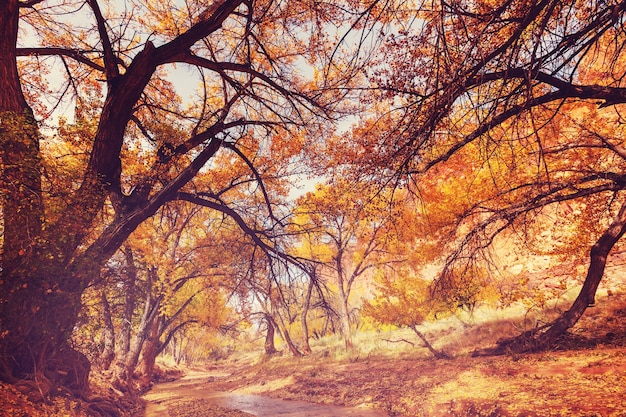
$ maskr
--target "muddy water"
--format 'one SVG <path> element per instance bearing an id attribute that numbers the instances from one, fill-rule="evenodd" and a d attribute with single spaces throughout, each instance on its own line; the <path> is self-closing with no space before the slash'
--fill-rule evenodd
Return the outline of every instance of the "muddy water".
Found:
<path id="1" fill-rule="evenodd" d="M 242 394 L 227 392 L 214 392 L 203 387 L 205 382 L 210 375 L 205 373 L 195 372 L 178 381 L 159 384 L 143 397 L 148 402 L 145 417 L 193 417 L 197 416 L 210 417 L 224 414 L 211 409 L 212 405 L 223 409 L 236 410 L 261 417 L 279 416 L 292 417 L 333 416 L 342 417 L 386 417 L 386 413 L 375 410 L 337 406 L 323 405 L 301 401 L 287 401 L 258 395 Z"/>

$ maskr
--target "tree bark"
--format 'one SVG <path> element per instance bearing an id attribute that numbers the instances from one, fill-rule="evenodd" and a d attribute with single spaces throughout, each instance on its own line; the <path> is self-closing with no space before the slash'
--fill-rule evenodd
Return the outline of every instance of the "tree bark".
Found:
<path id="1" fill-rule="evenodd" d="M 350 292 L 350 286 L 344 275 L 345 274 L 343 264 L 343 249 L 339 248 L 335 260 L 337 279 L 337 284 L 340 297 L 340 319 L 341 331 L 344 338 L 345 346 L 345 350 L 351 350 L 353 347 L 352 334 L 349 313 L 349 303 L 348 303 Z"/>
<path id="2" fill-rule="evenodd" d="M 147 293 L 144 305 L 144 310 L 131 347 L 126 356 L 123 362 L 119 361 L 116 370 L 114 377 L 114 384 L 122 388 L 126 388 L 130 387 L 133 374 L 139 362 L 140 355 L 145 342 L 154 323 L 157 319 L 161 301 L 161 297 L 153 297 L 151 293 L 151 280 L 149 280 Z"/>
<path id="3" fill-rule="evenodd" d="M 292 340 L 289 333 L 287 329 L 286 328 L 282 330 L 285 338 L 285 341 L 292 355 L 296 357 L 300 357 L 304 355 L 299 351 L 297 347 Z"/>
<path id="4" fill-rule="evenodd" d="M 496 347 L 475 352 L 475 355 L 499 355 L 509 353 L 522 353 L 546 350 L 554 346 L 567 331 L 574 326 L 589 306 L 595 304 L 595 295 L 598 287 L 603 277 L 608 256 L 615 244 L 619 241 L 626 231 L 626 204 L 621 207 L 617 216 L 609 227 L 592 247 L 590 251 L 590 263 L 582 289 L 569 310 L 564 313 L 552 323 L 546 326 L 528 331 L 516 337 L 502 341 Z"/>
<path id="5" fill-rule="evenodd" d="M 137 273 L 131 248 L 126 247 L 123 251 L 126 261 L 126 272 L 123 285 L 124 295 L 124 305 L 119 334 L 119 341 L 118 345 L 116 367 L 122 369 L 130 350 L 131 338 L 132 322 L 136 304 L 136 289 Z"/>
<path id="6" fill-rule="evenodd" d="M 315 278 L 311 277 L 307 288 L 307 292 L 305 298 L 303 309 L 301 316 L 302 337 L 303 347 L 302 349 L 304 354 L 307 355 L 312 352 L 309 341 L 309 337 L 308 322 L 307 318 L 311 300 L 314 283 L 314 279 Z"/>
<path id="7" fill-rule="evenodd" d="M 104 370 L 108 370 L 112 363 L 115 357 L 115 335 L 111 312 L 110 306 L 106 297 L 105 291 L 102 289 L 101 296 L 102 312 L 103 328 L 102 332 L 103 342 L 103 348 L 100 357 L 100 365 Z"/>
<path id="8" fill-rule="evenodd" d="M 67 339 L 72 330 L 80 308 L 80 295 L 76 296 L 74 283 L 65 275 L 61 265 L 62 261 L 42 236 L 45 219 L 41 183 L 41 163 L 39 149 L 40 133 L 32 111 L 24 97 L 18 72 L 16 51 L 19 16 L 19 2 L 15 0 L 0 1 L 0 129 L 0 193 L 3 221 L 2 256 L 0 268 L 0 370 L 0 379 L 11 382 L 29 378 L 40 382 L 36 389 L 46 386 L 51 390 L 63 385 L 71 392 L 81 396 L 86 387 L 89 369 L 88 359 L 69 346 Z"/>
<path id="9" fill-rule="evenodd" d="M 303 356 L 291 338 L 288 330 L 280 313 L 276 311 L 275 314 L 278 318 L 278 321 L 275 321 L 272 316 L 272 319 L 277 327 L 275 328 L 279 330 L 279 334 L 281 334 L 289 350 L 293 356 L 298 357 Z"/>
<path id="10" fill-rule="evenodd" d="M 153 189 L 151 185 L 157 182 L 157 175 L 149 174 L 130 195 L 122 195 L 120 186 L 121 168 L 120 155 L 128 123 L 157 66 L 186 59 L 195 43 L 219 30 L 224 22 L 243 4 L 243 0 L 222 0 L 214 2 L 199 21 L 174 39 L 157 47 L 148 41 L 125 67 L 123 74 L 116 70 L 120 65 L 107 37 L 106 23 L 99 14 L 96 1 L 88 1 L 96 16 L 107 88 L 106 95 L 81 183 L 64 190 L 63 207 L 44 207 L 41 179 L 40 131 L 23 93 L 17 63 L 19 8 L 31 2 L 15 0 L 5 0 L 0 2 L 0 190 L 3 230 L 0 266 L 0 380 L 13 382 L 31 378 L 37 373 L 49 381 L 51 388 L 63 386 L 66 391 L 81 396 L 88 380 L 89 364 L 85 357 L 72 349 L 68 341 L 76 325 L 83 292 L 90 281 L 137 227 L 166 203 L 175 199 L 176 193 L 193 179 L 222 146 L 221 133 L 234 126 L 245 126 L 244 122 L 223 122 L 230 109 L 224 108 L 218 121 L 205 131 L 193 136 L 176 155 L 191 155 L 177 171 L 179 175 Z M 116 214 L 109 224 L 94 226 L 109 197 Z M 171 156 L 156 161 L 154 167 L 168 171 L 175 162 Z M 128 359 L 136 363 L 134 350 Z M 45 218 L 47 212 L 55 214 Z"/>
<path id="11" fill-rule="evenodd" d="M 275 328 L 272 317 L 268 314 L 265 314 L 265 320 L 267 327 L 266 335 L 264 345 L 265 355 L 269 357 L 277 353 L 277 350 L 274 343 L 275 332 Z"/>
<path id="12" fill-rule="evenodd" d="M 341 330 L 344 338 L 345 346 L 345 350 L 350 350 L 354 347 L 352 339 L 352 332 L 349 314 L 349 308 L 347 296 L 342 292 L 340 314 Z"/>
<path id="13" fill-rule="evenodd" d="M 145 341 L 141 357 L 140 372 L 141 376 L 140 381 L 140 387 L 142 391 L 147 390 L 150 386 L 154 373 L 156 358 L 159 352 L 160 344 L 161 327 L 163 326 L 164 318 L 163 316 L 159 316 L 152 324 Z"/>

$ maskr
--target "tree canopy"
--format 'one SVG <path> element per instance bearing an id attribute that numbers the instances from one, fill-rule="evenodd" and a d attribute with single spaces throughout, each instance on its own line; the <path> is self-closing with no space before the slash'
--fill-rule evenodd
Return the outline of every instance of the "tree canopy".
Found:
<path id="1" fill-rule="evenodd" d="M 413 274 L 378 276 L 398 323 L 415 327 L 429 315 L 418 305 L 403 319 L 395 299 L 428 305 L 428 292 L 465 296 L 454 289 L 481 286 L 489 247 L 505 232 L 514 231 L 529 244 L 553 213 L 565 213 L 569 228 L 553 243 L 563 253 L 578 257 L 588 251 L 591 261 L 578 300 L 555 322 L 499 346 L 488 353 L 543 349 L 574 324 L 594 299 L 609 254 L 626 231 L 626 158 L 624 122 L 626 59 L 623 52 L 626 2 L 591 0 L 366 1 L 236 0 L 199 1 L 9 0 L 0 3 L 0 184 L 2 230 L 0 260 L 0 379 L 13 382 L 31 378 L 50 391 L 59 386 L 78 396 L 85 391 L 91 362 L 68 342 L 83 312 L 84 292 L 99 289 L 98 304 L 106 311 L 110 299 L 125 300 L 116 320 L 104 314 L 103 328 L 119 332 L 123 351 L 129 352 L 129 322 L 152 315 L 160 318 L 143 328 L 154 352 L 164 348 L 166 330 L 194 320 L 213 322 L 224 316 L 198 313 L 197 299 L 203 297 L 224 311 L 228 300 L 253 296 L 267 323 L 289 339 L 283 315 L 291 320 L 299 310 L 308 347 L 307 316 L 314 289 L 325 312 L 332 313 L 319 272 L 336 273 L 344 335 L 350 336 L 349 295 L 356 277 L 402 260 L 403 266 L 440 261 L 442 268 L 435 279 L 412 281 Z M 295 183 L 310 174 L 326 184 L 295 202 Z M 144 305 L 114 292 L 107 273 L 117 274 L 125 289 L 143 291 Z M 219 266 L 222 282 L 206 271 Z M 197 317 L 186 317 L 181 307 L 195 309 Z"/>
<path id="2" fill-rule="evenodd" d="M 457 191 L 456 220 L 451 222 L 455 231 L 466 230 L 447 239 L 452 252 L 437 284 L 442 287 L 460 270 L 472 275 L 472 264 L 484 258 L 483 253 L 504 230 L 526 230 L 531 237 L 533 228 L 540 227 L 546 208 L 572 201 L 580 218 L 570 217 L 579 225 L 577 238 L 570 238 L 570 244 L 591 247 L 591 264 L 583 290 L 571 310 L 545 332 L 537 332 L 520 350 L 540 348 L 550 344 L 558 334 L 576 322 L 589 303 L 593 304 L 594 294 L 601 279 L 607 255 L 626 230 L 623 215 L 624 166 L 622 105 L 626 100 L 624 85 L 624 2 L 535 1 L 421 2 L 416 9 L 399 9 L 393 29 L 383 36 L 380 60 L 369 73 L 378 103 L 365 134 L 358 134 L 345 151 L 353 159 L 364 162 L 368 170 L 359 165 L 360 176 L 409 186 L 416 194 L 432 194 L 428 186 L 457 182 L 468 187 Z M 429 174 L 435 181 L 422 181 Z"/>
<path id="3" fill-rule="evenodd" d="M 163 207 L 180 199 L 230 215 L 264 250 L 271 250 L 271 229 L 281 221 L 280 200 L 303 146 L 305 127 L 313 138 L 323 120 L 328 120 L 336 110 L 337 96 L 344 74 L 316 78 L 305 71 L 327 63 L 329 51 L 316 40 L 323 26 L 342 22 L 343 9 L 330 6 L 313 9 L 300 2 L 257 2 L 235 1 L 162 3 L 77 1 L 10 1 L 1 4 L 1 129 L 3 249 L 0 318 L 2 379 L 18 380 L 37 369 L 50 380 L 81 392 L 86 372 L 75 375 L 58 371 L 61 363 L 76 362 L 79 355 L 66 344 L 80 308 L 80 296 L 106 262 L 139 225 Z M 73 108 L 54 128 L 55 110 Z M 183 85 L 166 73 L 174 69 L 185 72 Z M 191 83 L 192 95 L 187 101 L 180 90 Z"/>

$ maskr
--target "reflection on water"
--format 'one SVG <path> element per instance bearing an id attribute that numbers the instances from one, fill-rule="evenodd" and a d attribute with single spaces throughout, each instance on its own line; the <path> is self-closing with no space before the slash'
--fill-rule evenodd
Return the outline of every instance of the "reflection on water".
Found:
<path id="1" fill-rule="evenodd" d="M 242 394 L 227 392 L 216 392 L 205 388 L 206 374 L 198 373 L 187 376 L 181 380 L 157 385 L 143 398 L 149 402 L 146 411 L 146 417 L 154 417 L 167 416 L 167 404 L 182 400 L 201 399 L 205 402 L 229 409 L 242 411 L 261 417 L 279 416 L 300 417 L 328 416 L 339 417 L 388 417 L 386 413 L 376 410 L 328 405 L 323 405 L 302 401 L 283 400 L 252 394 Z"/>
<path id="2" fill-rule="evenodd" d="M 379 411 L 346 407 L 316 404 L 302 401 L 281 400 L 257 395 L 216 392 L 203 397 L 207 401 L 226 408 L 235 409 L 253 414 L 260 417 L 282 416 L 299 417 L 328 416 L 376 417 L 385 417 L 388 415 Z"/>

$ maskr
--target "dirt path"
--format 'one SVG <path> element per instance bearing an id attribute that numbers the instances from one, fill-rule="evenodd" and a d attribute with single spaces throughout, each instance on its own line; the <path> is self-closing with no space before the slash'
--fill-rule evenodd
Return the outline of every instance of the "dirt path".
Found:
<path id="1" fill-rule="evenodd" d="M 382 412 L 366 409 L 325 405 L 301 401 L 287 401 L 258 395 L 229 392 L 215 392 L 208 387 L 208 382 L 214 378 L 215 374 L 209 372 L 193 371 L 180 380 L 156 385 L 144 398 L 147 402 L 145 417 L 208 417 L 221 416 L 226 417 L 269 416 L 309 417 L 325 415 L 330 415 L 340 417 L 383 417 L 388 415 Z"/>

